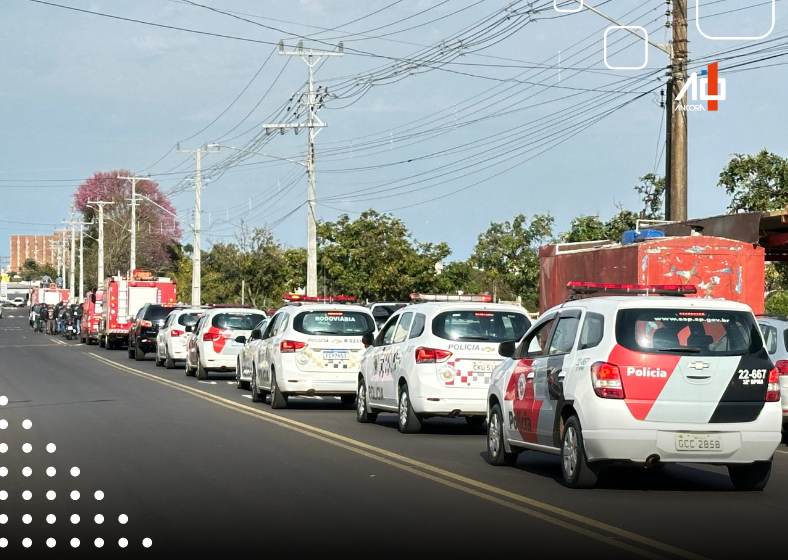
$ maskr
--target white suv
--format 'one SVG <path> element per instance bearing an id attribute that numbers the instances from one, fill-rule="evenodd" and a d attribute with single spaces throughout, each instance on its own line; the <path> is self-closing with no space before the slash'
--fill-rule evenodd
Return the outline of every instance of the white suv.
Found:
<path id="1" fill-rule="evenodd" d="M 362 336 L 375 333 L 375 324 L 373 316 L 367 308 L 357 305 L 326 303 L 287 304 L 274 315 L 263 333 L 263 340 L 258 359 L 253 365 L 251 384 L 253 402 L 262 402 L 270 392 L 272 408 L 286 408 L 289 395 L 316 395 L 339 396 L 343 404 L 351 405 L 355 402 L 357 382 L 361 357 L 364 351 Z"/>
<path id="2" fill-rule="evenodd" d="M 167 317 L 164 324 L 157 333 L 156 346 L 156 365 L 172 369 L 176 368 L 176 361 L 182 361 L 186 360 L 187 331 L 186 327 L 193 327 L 202 315 L 205 310 L 197 308 L 178 309 L 171 312 Z"/>
<path id="3" fill-rule="evenodd" d="M 245 344 L 238 339 L 242 337 L 248 337 L 255 326 L 267 317 L 264 312 L 249 308 L 217 307 L 206 310 L 194 327 L 185 327 L 190 334 L 188 338 L 185 368 L 187 376 L 197 374 L 197 379 L 207 380 L 209 371 L 226 372 L 235 372 L 236 356 Z"/>
<path id="4" fill-rule="evenodd" d="M 423 419 L 433 416 L 464 417 L 470 425 L 481 425 L 485 422 L 487 395 L 493 370 L 502 360 L 498 353 L 499 343 L 520 340 L 530 325 L 527 313 L 522 307 L 504 304 L 431 302 L 411 305 L 397 311 L 383 327 L 363 359 L 358 385 L 357 420 L 361 422 L 373 422 L 381 411 L 399 413 L 398 430 L 403 433 L 419 432 Z"/>
<path id="5" fill-rule="evenodd" d="M 499 352 L 510 357 L 495 372 L 488 399 L 488 458 L 493 465 L 515 464 L 518 452 L 528 449 L 560 454 L 563 479 L 569 487 L 593 487 L 600 468 L 608 462 L 622 461 L 650 467 L 666 463 L 713 463 L 727 466 L 736 489 L 759 490 L 768 482 L 772 457 L 781 439 L 781 412 L 778 374 L 768 356 L 755 317 L 747 305 L 727 301 L 695 298 L 611 296 L 570 301 L 545 312 L 515 349 L 513 344 L 503 345 Z M 694 293 L 694 287 L 622 287 L 569 283 L 575 291 L 590 293 L 597 290 L 636 293 Z"/>

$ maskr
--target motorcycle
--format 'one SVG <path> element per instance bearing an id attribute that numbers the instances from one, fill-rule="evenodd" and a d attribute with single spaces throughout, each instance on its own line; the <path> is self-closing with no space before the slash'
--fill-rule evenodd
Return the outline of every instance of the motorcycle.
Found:
<path id="1" fill-rule="evenodd" d="M 65 338 L 68 340 L 72 340 L 75 335 L 75 327 L 74 322 L 71 318 L 65 321 Z"/>

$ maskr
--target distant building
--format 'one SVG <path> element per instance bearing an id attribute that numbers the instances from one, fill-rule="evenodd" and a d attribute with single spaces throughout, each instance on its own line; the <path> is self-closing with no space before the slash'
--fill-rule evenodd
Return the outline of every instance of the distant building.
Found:
<path id="1" fill-rule="evenodd" d="M 57 261 L 56 251 L 51 248 L 50 242 L 55 240 L 55 235 L 15 235 L 10 237 L 10 257 L 9 270 L 14 271 L 18 271 L 23 267 L 24 263 L 27 259 L 31 259 L 40 265 L 46 264 L 55 265 Z"/>

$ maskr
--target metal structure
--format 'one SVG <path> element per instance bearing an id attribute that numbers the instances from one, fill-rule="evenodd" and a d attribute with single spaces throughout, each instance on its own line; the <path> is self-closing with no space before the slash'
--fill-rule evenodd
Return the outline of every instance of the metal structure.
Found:
<path id="1" fill-rule="evenodd" d="M 119 176 L 116 178 L 131 181 L 131 197 L 130 201 L 131 211 L 131 230 L 130 265 L 128 270 L 132 271 L 136 269 L 136 208 L 137 204 L 136 185 L 138 181 L 151 181 L 150 177 L 123 176 Z"/>
<path id="2" fill-rule="evenodd" d="M 88 205 L 98 207 L 99 214 L 98 221 L 99 230 L 98 233 L 98 262 L 97 271 L 98 275 L 97 280 L 98 287 L 102 287 L 104 283 L 104 206 L 114 204 L 114 202 L 106 201 L 88 201 Z"/>

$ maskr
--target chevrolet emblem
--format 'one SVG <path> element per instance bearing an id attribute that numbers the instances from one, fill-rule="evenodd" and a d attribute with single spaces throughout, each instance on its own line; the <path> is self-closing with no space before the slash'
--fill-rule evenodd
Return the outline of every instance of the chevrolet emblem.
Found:
<path id="1" fill-rule="evenodd" d="M 491 352 L 495 350 L 493 347 L 484 347 L 480 350 L 487 352 Z"/>
<path id="2" fill-rule="evenodd" d="M 710 367 L 709 364 L 701 361 L 695 361 L 697 362 L 689 363 L 688 367 L 699 371 L 702 370 L 706 369 Z"/>

